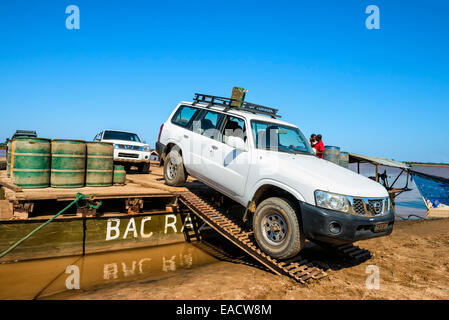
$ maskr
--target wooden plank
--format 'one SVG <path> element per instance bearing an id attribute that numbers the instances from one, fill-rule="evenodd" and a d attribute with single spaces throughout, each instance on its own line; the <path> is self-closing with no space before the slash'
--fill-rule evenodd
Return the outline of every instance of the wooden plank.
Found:
<path id="1" fill-rule="evenodd" d="M 163 168 L 156 168 L 155 174 L 128 174 L 127 179 L 128 183 L 123 186 L 95 187 L 69 188 L 45 188 L 33 189 L 21 188 L 13 184 L 11 179 L 6 178 L 6 172 L 0 172 L 0 181 L 5 183 L 5 189 L 11 192 L 5 196 L 8 200 L 12 201 L 16 200 L 20 201 L 55 200 L 62 201 L 73 200 L 78 192 L 82 193 L 86 195 L 95 194 L 95 199 L 112 199 L 134 197 L 170 197 L 181 191 L 187 191 L 190 189 L 199 189 L 203 188 L 210 189 L 209 187 L 189 177 L 186 187 L 172 187 L 164 184 L 164 180 L 157 180 L 161 178 L 159 171 Z"/>
<path id="2" fill-rule="evenodd" d="M 7 181 L 12 179 L 7 179 L 6 176 L 1 176 L 0 179 L 0 185 L 13 191 L 17 192 L 21 192 L 22 190 L 23 189 L 13 184 L 12 181 Z"/>
<path id="3" fill-rule="evenodd" d="M 127 180 L 131 181 L 132 183 L 140 185 L 145 187 L 154 188 L 156 189 L 165 191 L 170 192 L 188 191 L 188 189 L 183 187 L 173 187 L 166 185 L 162 182 L 153 181 L 150 179 L 144 179 L 141 177 L 127 177 Z"/>
<path id="4" fill-rule="evenodd" d="M 10 201 L 6 200 L 0 200 L 0 219 L 4 220 L 9 219 L 11 219 L 13 215 L 13 211 L 12 204 Z"/>
<path id="5" fill-rule="evenodd" d="M 155 197 L 162 196 L 160 197 L 172 196 L 172 194 L 166 191 L 154 188 L 150 188 L 133 184 L 130 184 L 122 186 L 98 187 L 68 188 L 67 189 L 61 188 L 52 188 L 30 189 L 24 189 L 19 193 L 15 193 L 15 198 L 22 201 L 29 200 L 47 200 L 45 199 L 60 200 L 75 199 L 76 194 L 79 192 L 88 195 L 95 194 L 95 198 L 99 199 L 116 198 L 141 197 Z"/>
<path id="6" fill-rule="evenodd" d="M 449 208 L 431 208 L 427 210 L 426 216 L 429 218 L 449 218 Z"/>

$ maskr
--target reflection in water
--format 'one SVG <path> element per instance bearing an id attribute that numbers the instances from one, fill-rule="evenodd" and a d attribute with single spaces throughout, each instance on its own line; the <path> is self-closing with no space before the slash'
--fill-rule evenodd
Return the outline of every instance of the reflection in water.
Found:
<path id="1" fill-rule="evenodd" d="M 0 264 L 0 299 L 39 299 L 61 293 L 72 293 L 76 295 L 77 289 L 85 291 L 95 289 L 113 283 L 132 281 L 138 280 L 153 281 L 163 278 L 184 270 L 218 261 L 217 259 L 193 245 L 188 243 L 178 244 L 97 254 L 88 255 L 83 257 L 79 256 L 48 259 Z"/>

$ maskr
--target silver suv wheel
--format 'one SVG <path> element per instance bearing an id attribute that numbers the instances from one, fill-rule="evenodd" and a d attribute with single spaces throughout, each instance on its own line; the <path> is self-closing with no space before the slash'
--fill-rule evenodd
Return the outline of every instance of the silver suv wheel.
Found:
<path id="1" fill-rule="evenodd" d="M 169 160 L 166 167 L 166 171 L 167 177 L 171 180 L 173 180 L 176 176 L 177 165 L 173 163 L 173 159 L 169 159 Z"/>
<path id="2" fill-rule="evenodd" d="M 286 237 L 288 230 L 288 226 L 283 217 L 276 213 L 271 213 L 273 214 L 269 214 L 262 219 L 262 224 L 263 236 L 265 240 L 273 245 L 279 245 Z"/>

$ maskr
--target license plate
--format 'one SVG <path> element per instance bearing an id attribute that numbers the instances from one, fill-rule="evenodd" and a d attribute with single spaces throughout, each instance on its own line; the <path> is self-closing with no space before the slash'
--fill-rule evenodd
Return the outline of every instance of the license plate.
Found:
<path id="1" fill-rule="evenodd" d="M 382 232 L 386 230 L 388 226 L 388 223 L 379 223 L 381 224 L 376 224 L 374 227 L 374 231 L 375 233 L 380 232 Z"/>

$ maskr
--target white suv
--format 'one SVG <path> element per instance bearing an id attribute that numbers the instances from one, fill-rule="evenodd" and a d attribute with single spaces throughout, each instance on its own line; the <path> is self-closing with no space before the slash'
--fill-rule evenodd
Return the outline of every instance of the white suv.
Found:
<path id="1" fill-rule="evenodd" d="M 95 135 L 94 141 L 108 142 L 114 144 L 114 163 L 124 165 L 126 170 L 129 170 L 131 166 L 137 166 L 140 173 L 149 173 L 150 165 L 150 146 L 140 139 L 140 137 L 135 133 L 113 130 L 105 130 Z"/>
<path id="2" fill-rule="evenodd" d="M 378 183 L 333 163 L 319 158 L 313 153 L 307 140 L 297 126 L 277 119 L 277 110 L 245 102 L 239 103 L 232 99 L 196 94 L 193 102 L 180 102 L 169 118 L 161 127 L 156 147 L 164 166 L 164 175 L 167 185 L 182 186 L 189 174 L 246 207 L 244 221 L 248 214 L 252 214 L 252 225 L 256 241 L 264 251 L 276 258 L 285 259 L 296 255 L 303 247 L 306 239 L 321 243 L 336 245 L 391 234 L 394 222 L 394 213 L 390 208 L 389 196 L 385 188 Z"/>

